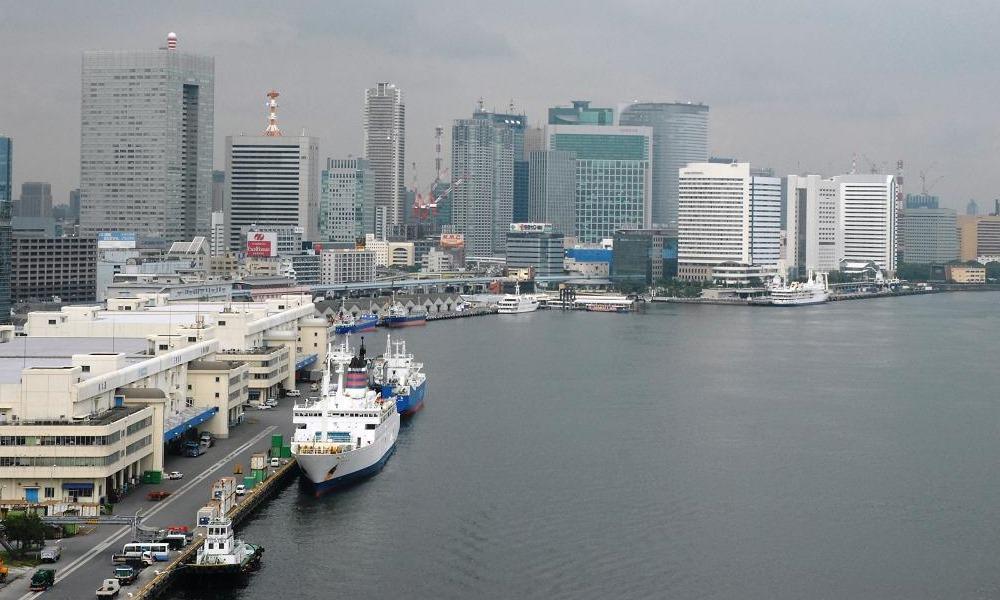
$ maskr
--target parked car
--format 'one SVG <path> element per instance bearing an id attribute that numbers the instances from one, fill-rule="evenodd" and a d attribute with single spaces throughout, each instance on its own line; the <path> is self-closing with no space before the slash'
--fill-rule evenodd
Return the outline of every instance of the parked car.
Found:
<path id="1" fill-rule="evenodd" d="M 172 480 L 178 480 L 183 479 L 183 473 L 182 473 L 178 471 L 172 471 L 167 474 L 167 479 Z"/>
<path id="2" fill-rule="evenodd" d="M 297 389 L 286 390 L 285 395 L 288 397 L 299 397 L 301 396 L 301 392 Z"/>
<path id="3" fill-rule="evenodd" d="M 246 486 L 243 484 L 238 484 L 235 489 L 235 495 L 239 497 L 245 495 L 246 491 Z"/>
<path id="4" fill-rule="evenodd" d="M 204 453 L 205 450 L 201 444 L 197 442 L 191 441 L 187 441 L 182 445 L 184 455 L 190 457 L 195 457 L 199 456 Z"/>
<path id="5" fill-rule="evenodd" d="M 272 408 L 270 405 L 261 403 L 263 404 L 258 404 L 254 406 L 259 410 L 271 410 Z"/>
<path id="6" fill-rule="evenodd" d="M 40 561 L 44 563 L 53 563 L 58 561 L 61 557 L 61 547 L 57 545 L 51 545 L 49 546 L 45 546 L 41 551 L 39 557 Z"/>
<path id="7" fill-rule="evenodd" d="M 278 406 L 278 402 L 276 399 L 270 398 L 265 401 L 266 405 L 271 407 L 274 408 Z"/>
<path id="8" fill-rule="evenodd" d="M 208 447 L 214 447 L 215 439 L 212 433 L 205 431 L 207 432 L 202 432 L 200 436 L 200 440 L 203 444 L 207 443 Z"/>
<path id="9" fill-rule="evenodd" d="M 280 458 L 276 457 L 271 457 L 269 465 L 273 468 L 278 468 L 282 465 L 281 464 Z"/>
<path id="10" fill-rule="evenodd" d="M 55 575 L 55 569 L 39 569 L 32 575 L 29 585 L 29 591 L 43 591 L 54 585 Z"/>

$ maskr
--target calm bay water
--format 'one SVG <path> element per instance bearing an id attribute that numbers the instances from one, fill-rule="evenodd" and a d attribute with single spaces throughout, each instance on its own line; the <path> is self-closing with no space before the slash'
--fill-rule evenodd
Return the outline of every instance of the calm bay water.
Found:
<path id="1" fill-rule="evenodd" d="M 1000 295 L 966 293 L 850 302 L 789 309 L 662 305 L 634 315 L 541 312 L 507 318 L 487 317 L 440 322 L 402 333 L 429 375 L 427 408 L 402 429 L 397 451 L 379 476 L 342 493 L 318 499 L 291 485 L 242 528 L 240 536 L 266 546 L 264 566 L 244 588 L 208 595 L 187 591 L 176 598 L 221 597 L 237 600 L 304 598 L 988 598 L 1000 597 L 1000 389 L 996 369 Z M 373 350 L 381 350 L 385 333 L 366 336 Z"/>

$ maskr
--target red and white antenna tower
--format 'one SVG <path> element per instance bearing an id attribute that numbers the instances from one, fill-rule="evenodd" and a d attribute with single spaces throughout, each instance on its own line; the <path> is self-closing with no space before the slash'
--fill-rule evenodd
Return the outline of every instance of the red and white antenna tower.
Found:
<path id="1" fill-rule="evenodd" d="M 266 95 L 269 99 L 266 103 L 268 110 L 268 125 L 264 132 L 264 136 L 273 137 L 278 137 L 283 135 L 277 124 L 277 99 L 280 95 L 277 91 L 272 89 Z"/>
<path id="2" fill-rule="evenodd" d="M 169 32 L 167 35 L 167 50 L 176 50 L 177 46 L 177 34 L 173 32 Z"/>

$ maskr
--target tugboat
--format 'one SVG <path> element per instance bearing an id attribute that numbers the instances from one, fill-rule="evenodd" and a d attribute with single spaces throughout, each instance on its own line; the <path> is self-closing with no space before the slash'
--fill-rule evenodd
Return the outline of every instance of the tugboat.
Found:
<path id="1" fill-rule="evenodd" d="M 187 567 L 194 575 L 217 576 L 236 576 L 246 574 L 258 568 L 264 550 L 262 546 L 247 543 L 234 537 L 231 519 L 224 517 L 214 517 L 207 523 L 205 543 L 197 550 L 195 562 Z"/>

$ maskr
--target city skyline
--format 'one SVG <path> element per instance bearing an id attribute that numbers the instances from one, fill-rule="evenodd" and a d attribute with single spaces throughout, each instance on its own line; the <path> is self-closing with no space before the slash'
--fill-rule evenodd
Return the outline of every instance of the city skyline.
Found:
<path id="1" fill-rule="evenodd" d="M 710 154 L 745 157 L 780 173 L 847 173 L 856 155 L 858 173 L 868 172 L 871 162 L 894 171 L 896 159 L 904 160 L 907 192 L 920 191 L 919 170 L 945 176 L 932 190 L 947 207 L 964 208 L 970 197 L 989 205 L 999 178 L 988 167 L 995 148 L 990 100 L 997 92 L 986 62 L 968 59 L 993 53 L 996 42 L 988 36 L 1000 10 L 982 5 L 973 20 L 961 10 L 929 9 L 930 3 L 813 8 L 777 1 L 756 8 L 748 24 L 723 7 L 668 6 L 659 10 L 627 3 L 614 19 L 631 30 L 628 41 L 606 49 L 595 59 L 586 42 L 601 25 L 596 18 L 567 14 L 557 2 L 530 9 L 516 6 L 502 15 L 381 3 L 365 7 L 310 5 L 294 11 L 260 4 L 233 17 L 225 3 L 203 13 L 156 6 L 126 14 L 127 27 L 108 17 L 113 8 L 67 5 L 43 23 L 28 7 L 7 7 L 0 40 L 13 82 L 7 112 L 19 116 L 2 127 L 19 145 L 13 182 L 46 181 L 53 183 L 53 197 L 60 203 L 79 182 L 79 66 L 83 51 L 97 49 L 146 50 L 158 47 L 167 31 L 177 31 L 181 50 L 214 57 L 219 81 L 216 101 L 215 168 L 220 168 L 225 134 L 256 132 L 262 110 L 252 99 L 273 86 L 290 92 L 282 111 L 288 131 L 320 137 L 321 157 L 362 154 L 360 94 L 375 81 L 392 81 L 407 93 L 407 156 L 415 159 L 421 186 L 433 180 L 433 128 L 467 114 L 481 95 L 488 109 L 506 110 L 511 98 L 532 126 L 543 122 L 545 108 L 573 97 L 616 108 L 625 101 L 704 102 L 712 107 Z M 344 57 L 330 82 L 314 76 L 331 55 Z M 545 35 L 512 25 L 527 18 L 547 22 Z M 447 37 L 423 34 L 428 29 L 451 32 Z M 560 60 L 537 61 L 549 51 Z M 675 61 L 657 60 L 666 54 L 680 57 Z M 758 35 L 780 28 L 781 36 Z"/>

